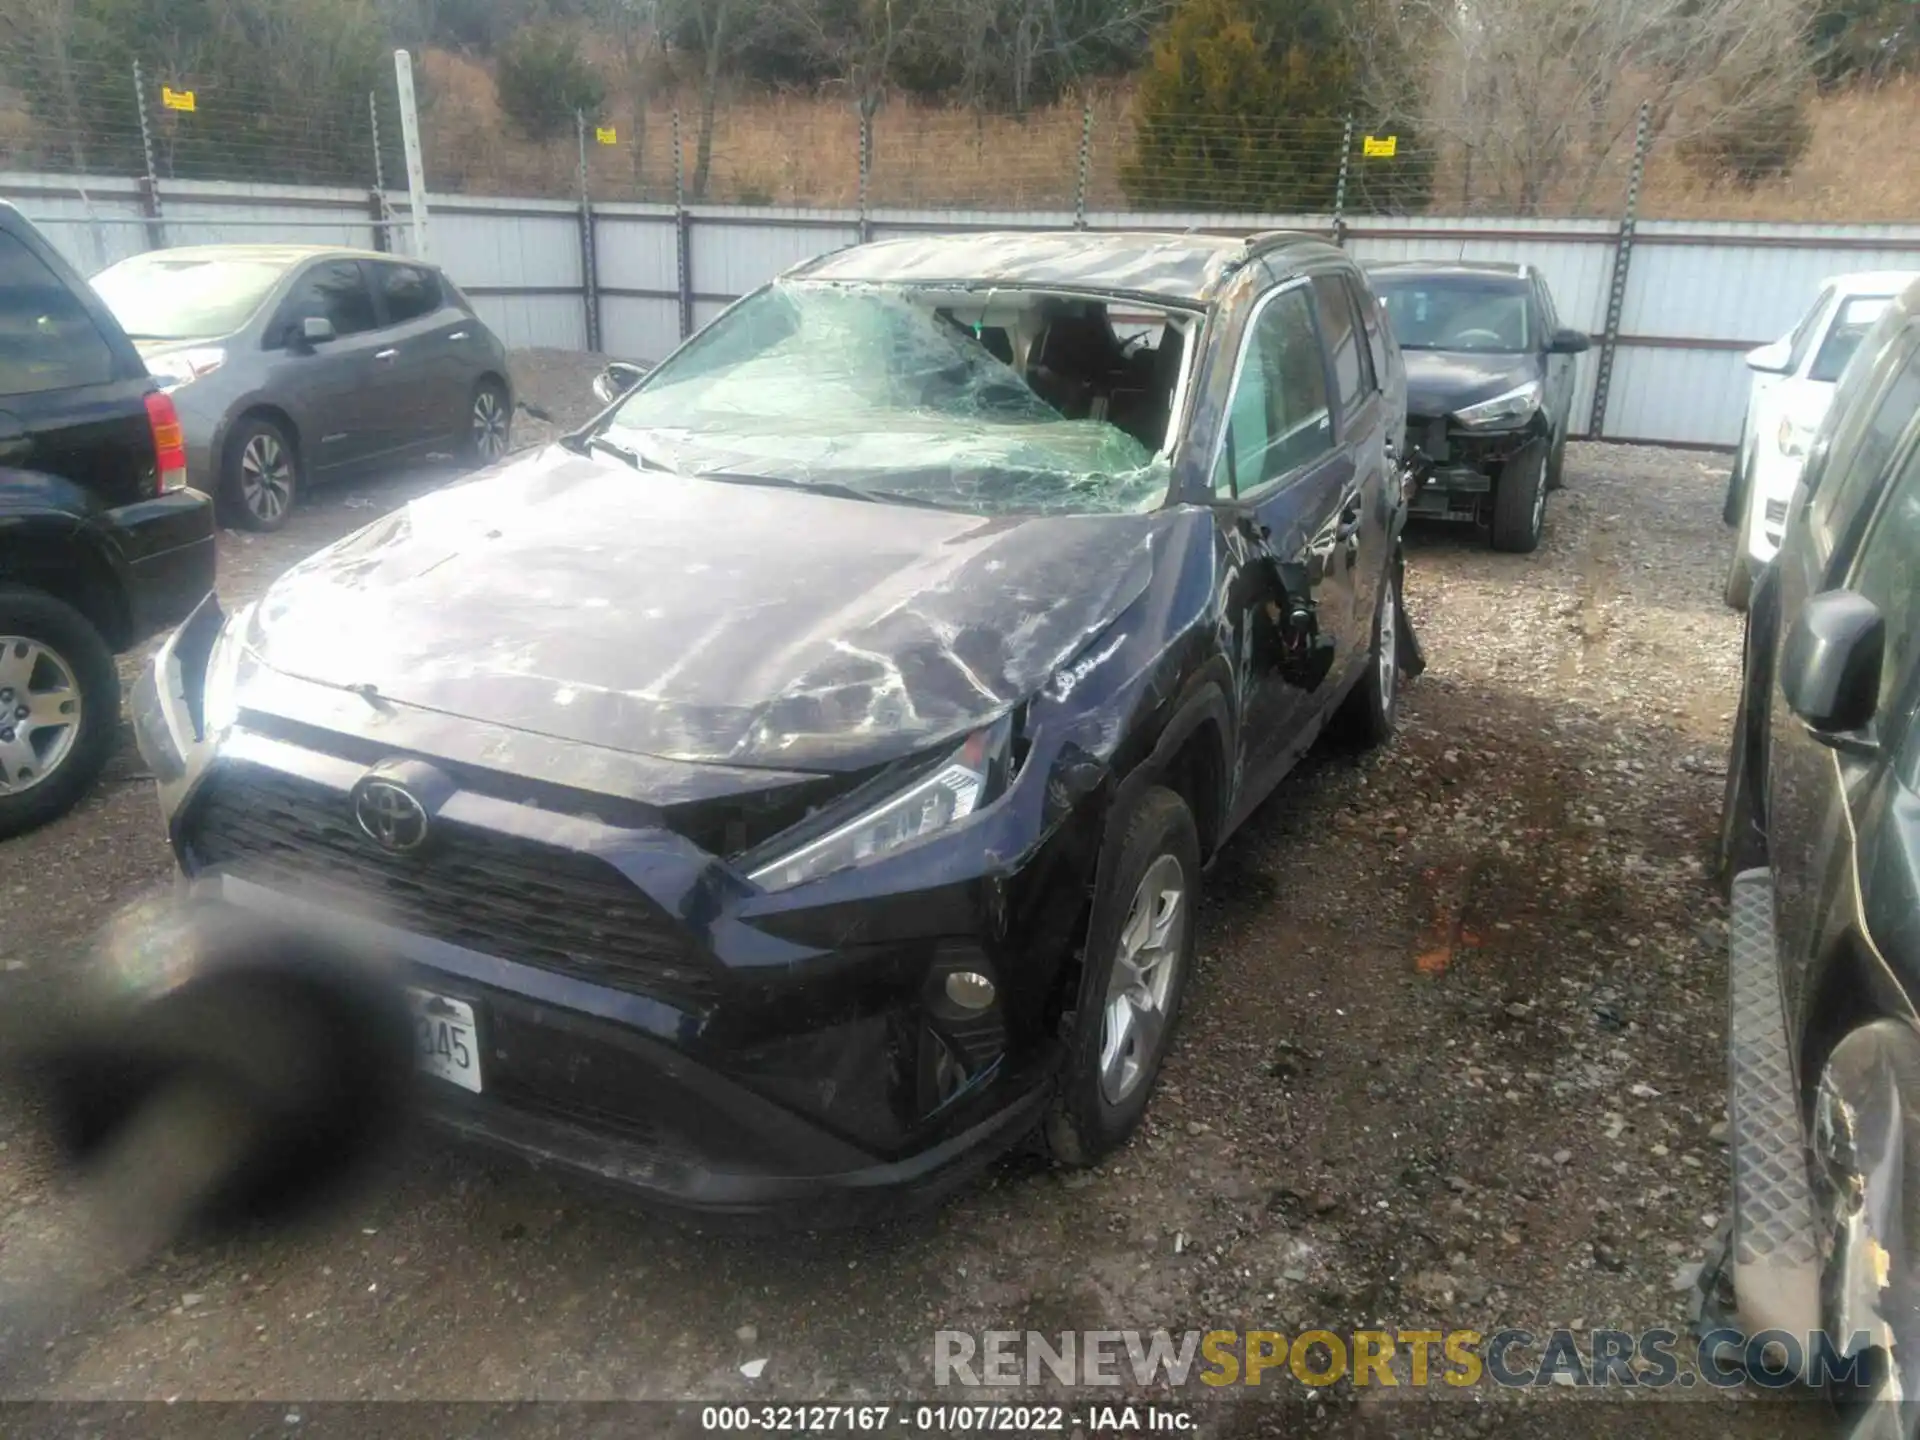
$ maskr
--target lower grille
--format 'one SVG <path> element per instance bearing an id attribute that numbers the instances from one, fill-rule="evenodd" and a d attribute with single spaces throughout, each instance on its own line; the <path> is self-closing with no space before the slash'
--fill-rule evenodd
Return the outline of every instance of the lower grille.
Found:
<path id="1" fill-rule="evenodd" d="M 709 1008 L 719 997 L 719 974 L 675 931 L 670 918 L 609 864 L 593 856 L 441 820 L 425 854 L 399 855 L 380 849 L 359 832 L 343 794 L 267 767 L 233 764 L 211 777 L 196 800 L 184 831 L 185 849 L 194 870 L 218 866 L 292 893 L 345 892 L 387 923 L 451 944 L 696 1009 Z"/>
<path id="2" fill-rule="evenodd" d="M 1788 501 L 1784 500 L 1767 499 L 1764 508 L 1764 522 L 1770 529 L 1783 529 L 1787 519 Z"/>

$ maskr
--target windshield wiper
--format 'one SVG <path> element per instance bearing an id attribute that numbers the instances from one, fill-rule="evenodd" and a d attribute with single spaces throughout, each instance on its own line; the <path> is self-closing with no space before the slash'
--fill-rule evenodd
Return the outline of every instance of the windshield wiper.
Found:
<path id="1" fill-rule="evenodd" d="M 569 435 L 561 437 L 558 443 L 571 452 L 585 456 L 590 455 L 596 450 L 602 451 L 624 462 L 635 470 L 666 470 L 667 467 L 636 450 L 609 439 L 602 432 L 585 435 Z"/>

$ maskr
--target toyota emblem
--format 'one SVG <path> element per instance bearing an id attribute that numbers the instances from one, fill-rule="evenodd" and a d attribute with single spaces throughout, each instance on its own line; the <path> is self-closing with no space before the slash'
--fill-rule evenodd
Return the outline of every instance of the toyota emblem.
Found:
<path id="1" fill-rule="evenodd" d="M 429 819 L 425 807 L 409 790 L 398 784 L 383 779 L 369 779 L 359 785 L 353 801 L 355 818 L 362 832 L 382 848 L 395 853 L 407 853 L 418 849 L 428 839 Z"/>

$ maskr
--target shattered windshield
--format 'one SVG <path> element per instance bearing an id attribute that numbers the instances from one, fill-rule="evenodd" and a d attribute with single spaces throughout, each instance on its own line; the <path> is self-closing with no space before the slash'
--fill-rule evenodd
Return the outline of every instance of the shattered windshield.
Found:
<path id="1" fill-rule="evenodd" d="M 1165 328 L 1156 349 L 1119 340 L 1098 307 L 1048 301 L 1019 370 L 1010 333 L 891 286 L 782 281 L 748 297 L 646 380 L 613 414 L 602 435 L 647 466 L 689 474 L 799 485 L 977 513 L 1138 513 L 1158 507 L 1166 496 L 1170 471 L 1160 451 L 1172 399 Z"/>

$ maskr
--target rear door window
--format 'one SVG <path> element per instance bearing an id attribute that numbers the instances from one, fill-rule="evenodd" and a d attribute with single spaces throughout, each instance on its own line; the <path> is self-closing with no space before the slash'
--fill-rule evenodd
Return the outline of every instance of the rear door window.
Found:
<path id="1" fill-rule="evenodd" d="M 1311 278 L 1318 310 L 1321 335 L 1332 359 L 1339 409 L 1343 420 L 1350 418 L 1363 400 L 1368 388 L 1365 382 L 1361 342 L 1347 290 L 1337 275 L 1321 274 Z"/>
<path id="2" fill-rule="evenodd" d="M 114 354 L 82 304 L 55 273 L 14 236 L 0 230 L 0 396 L 40 393 L 106 383 L 114 376 Z"/>
<path id="3" fill-rule="evenodd" d="M 377 329 L 377 319 L 372 298 L 359 262 L 350 260 L 319 261 L 296 281 L 269 336 L 269 345 L 284 346 L 298 337 L 305 318 L 318 317 L 329 319 L 337 336 L 344 337 Z"/>
<path id="4" fill-rule="evenodd" d="M 377 262 L 372 265 L 388 325 L 398 325 L 429 316 L 443 305 L 442 289 L 437 273 L 419 265 Z"/>

